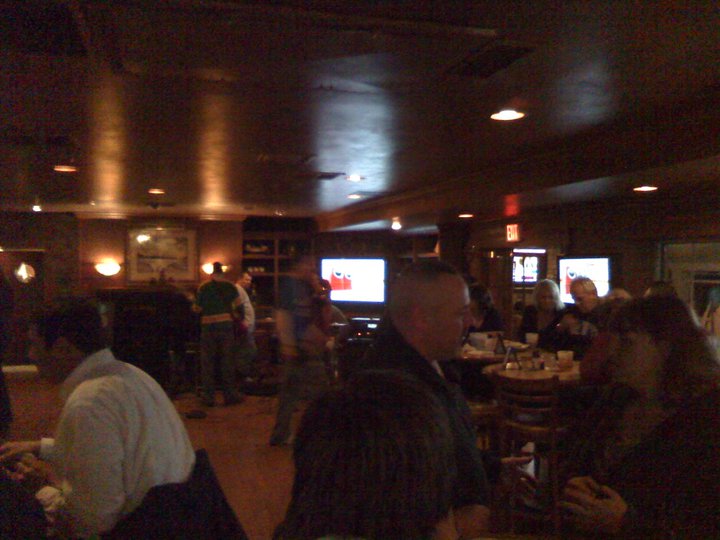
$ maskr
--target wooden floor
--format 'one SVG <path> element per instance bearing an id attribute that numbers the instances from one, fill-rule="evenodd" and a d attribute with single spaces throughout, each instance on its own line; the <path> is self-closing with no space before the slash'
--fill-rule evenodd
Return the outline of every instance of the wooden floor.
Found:
<path id="1" fill-rule="evenodd" d="M 283 517 L 289 498 L 293 471 L 290 447 L 269 447 L 268 442 L 274 418 L 277 401 L 275 397 L 247 397 L 244 403 L 228 407 L 202 408 L 208 415 L 202 419 L 186 419 L 184 413 L 201 408 L 195 394 L 187 393 L 179 396 L 174 402 L 184 420 L 194 447 L 206 449 L 228 500 L 236 513 L 251 540 L 269 540 L 275 526 Z M 16 419 L 11 429 L 10 438 L 15 440 L 50 436 L 60 411 L 56 388 L 34 377 L 9 375 L 7 381 Z"/>

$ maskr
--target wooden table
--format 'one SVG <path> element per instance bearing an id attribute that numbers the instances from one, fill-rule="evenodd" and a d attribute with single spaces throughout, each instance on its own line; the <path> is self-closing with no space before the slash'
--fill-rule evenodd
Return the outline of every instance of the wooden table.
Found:
<path id="1" fill-rule="evenodd" d="M 503 364 L 494 364 L 486 366 L 482 371 L 489 376 L 497 376 L 515 379 L 536 380 L 558 376 L 560 384 L 576 384 L 580 382 L 580 370 L 579 368 L 580 362 L 574 361 L 572 368 L 565 370 L 549 370 L 545 369 L 535 370 L 527 370 L 519 369 L 505 370 Z"/>
<path id="2" fill-rule="evenodd" d="M 476 355 L 472 354 L 462 354 L 456 358 L 457 361 L 463 363 L 483 365 L 489 365 L 503 363 L 505 360 L 505 355 L 503 354 Z"/>

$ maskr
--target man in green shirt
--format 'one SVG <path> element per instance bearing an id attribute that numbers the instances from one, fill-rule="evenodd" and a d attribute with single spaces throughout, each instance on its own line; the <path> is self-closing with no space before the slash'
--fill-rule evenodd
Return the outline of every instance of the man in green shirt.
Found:
<path id="1" fill-rule="evenodd" d="M 233 324 L 233 313 L 239 300 L 239 295 L 235 286 L 224 278 L 224 273 L 221 262 L 214 262 L 211 279 L 200 286 L 197 293 L 195 309 L 201 313 L 201 337 L 200 341 L 201 359 L 202 400 L 204 405 L 212 407 L 215 403 L 214 397 L 215 389 L 215 360 L 219 358 L 221 377 L 221 381 L 225 405 L 231 405 L 242 401 L 242 396 L 236 387 L 235 372 L 235 364 L 233 356 L 234 335 Z"/>

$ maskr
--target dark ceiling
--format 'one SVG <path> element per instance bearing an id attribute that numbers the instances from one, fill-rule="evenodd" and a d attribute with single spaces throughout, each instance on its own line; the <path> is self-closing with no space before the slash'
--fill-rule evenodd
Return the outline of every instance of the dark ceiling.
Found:
<path id="1" fill-rule="evenodd" d="M 662 197 L 689 190 L 716 191 L 720 181 L 720 10 L 716 2 L 628 1 L 357 1 L 265 2 L 168 0 L 25 1 L 1 1 L 0 88 L 0 210 L 26 210 L 37 201 L 44 209 L 101 217 L 155 215 L 237 220 L 248 215 L 315 216 L 322 231 L 385 227 L 398 215 L 410 229 L 423 230 L 464 210 L 486 220 L 519 214 L 534 207 L 601 198 L 633 196 L 631 187 L 644 182 L 658 185 Z M 490 114 L 506 106 L 523 110 L 528 116 L 511 124 L 489 120 Z M 53 165 L 74 160 L 77 173 L 54 173 Z M 148 195 L 149 188 L 165 189 L 165 195 Z M 364 177 L 358 184 L 347 180 L 351 173 Z"/>

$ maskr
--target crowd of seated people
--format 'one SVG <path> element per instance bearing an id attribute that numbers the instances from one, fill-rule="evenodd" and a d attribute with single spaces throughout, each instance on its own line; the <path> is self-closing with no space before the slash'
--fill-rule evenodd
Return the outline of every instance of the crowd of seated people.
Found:
<path id="1" fill-rule="evenodd" d="M 473 293 L 449 264 L 428 261 L 409 267 L 393 287 L 386 328 L 366 357 L 366 364 L 338 388 L 331 389 L 313 401 L 304 414 L 293 444 L 295 471 L 291 502 L 273 537 L 279 540 L 310 539 L 470 539 L 488 531 L 494 523 L 493 510 L 502 482 L 518 484 L 530 498 L 537 483 L 516 468 L 528 459 L 486 455 L 474 447 L 472 427 L 467 417 L 467 405 L 445 365 L 473 322 Z M 577 308 L 561 308 L 556 285 L 540 281 L 534 294 L 535 314 L 528 308 L 525 329 L 558 333 L 569 316 L 578 319 L 569 335 L 590 336 L 581 327 L 592 325 L 595 331 L 580 368 L 584 383 L 597 390 L 597 397 L 579 422 L 569 427 L 562 445 L 564 536 L 607 538 L 720 538 L 720 470 L 714 461 L 720 450 L 720 363 L 715 348 L 689 307 L 674 294 L 651 294 L 635 300 L 617 289 L 600 300 L 592 283 L 582 278 L 572 284 Z M 138 522 L 163 513 L 181 515 L 200 500 L 198 486 L 218 486 L 197 476 L 202 456 L 194 453 L 175 410 L 160 388 L 139 370 L 114 359 L 104 345 L 97 311 L 84 303 L 69 309 L 52 312 L 37 320 L 34 342 L 42 353 L 44 371 L 66 382 L 65 407 L 58 428 L 55 454 L 50 442 L 7 443 L 0 448 L 0 456 L 13 472 L 3 477 L 3 508 L 22 506 L 23 518 L 5 537 L 45 537 L 43 511 L 53 519 L 54 530 L 81 537 L 99 533 L 119 538 L 136 537 Z M 119 435 L 129 427 L 118 423 L 115 415 L 89 414 L 89 408 L 127 408 L 132 392 L 139 415 L 126 420 L 143 435 L 133 441 Z M 225 502 L 225 515 L 203 515 L 196 525 L 237 538 L 245 536 Z M 43 485 L 42 506 L 15 486 L 24 483 L 32 494 Z M 120 477 L 132 480 L 131 489 L 118 499 Z M 157 454 L 151 466 L 134 458 L 139 453 Z M 316 305 L 318 315 L 328 312 L 326 303 Z M 172 505 L 188 492 L 196 498 Z M 102 445 L 95 444 L 96 433 L 104 433 Z"/>

